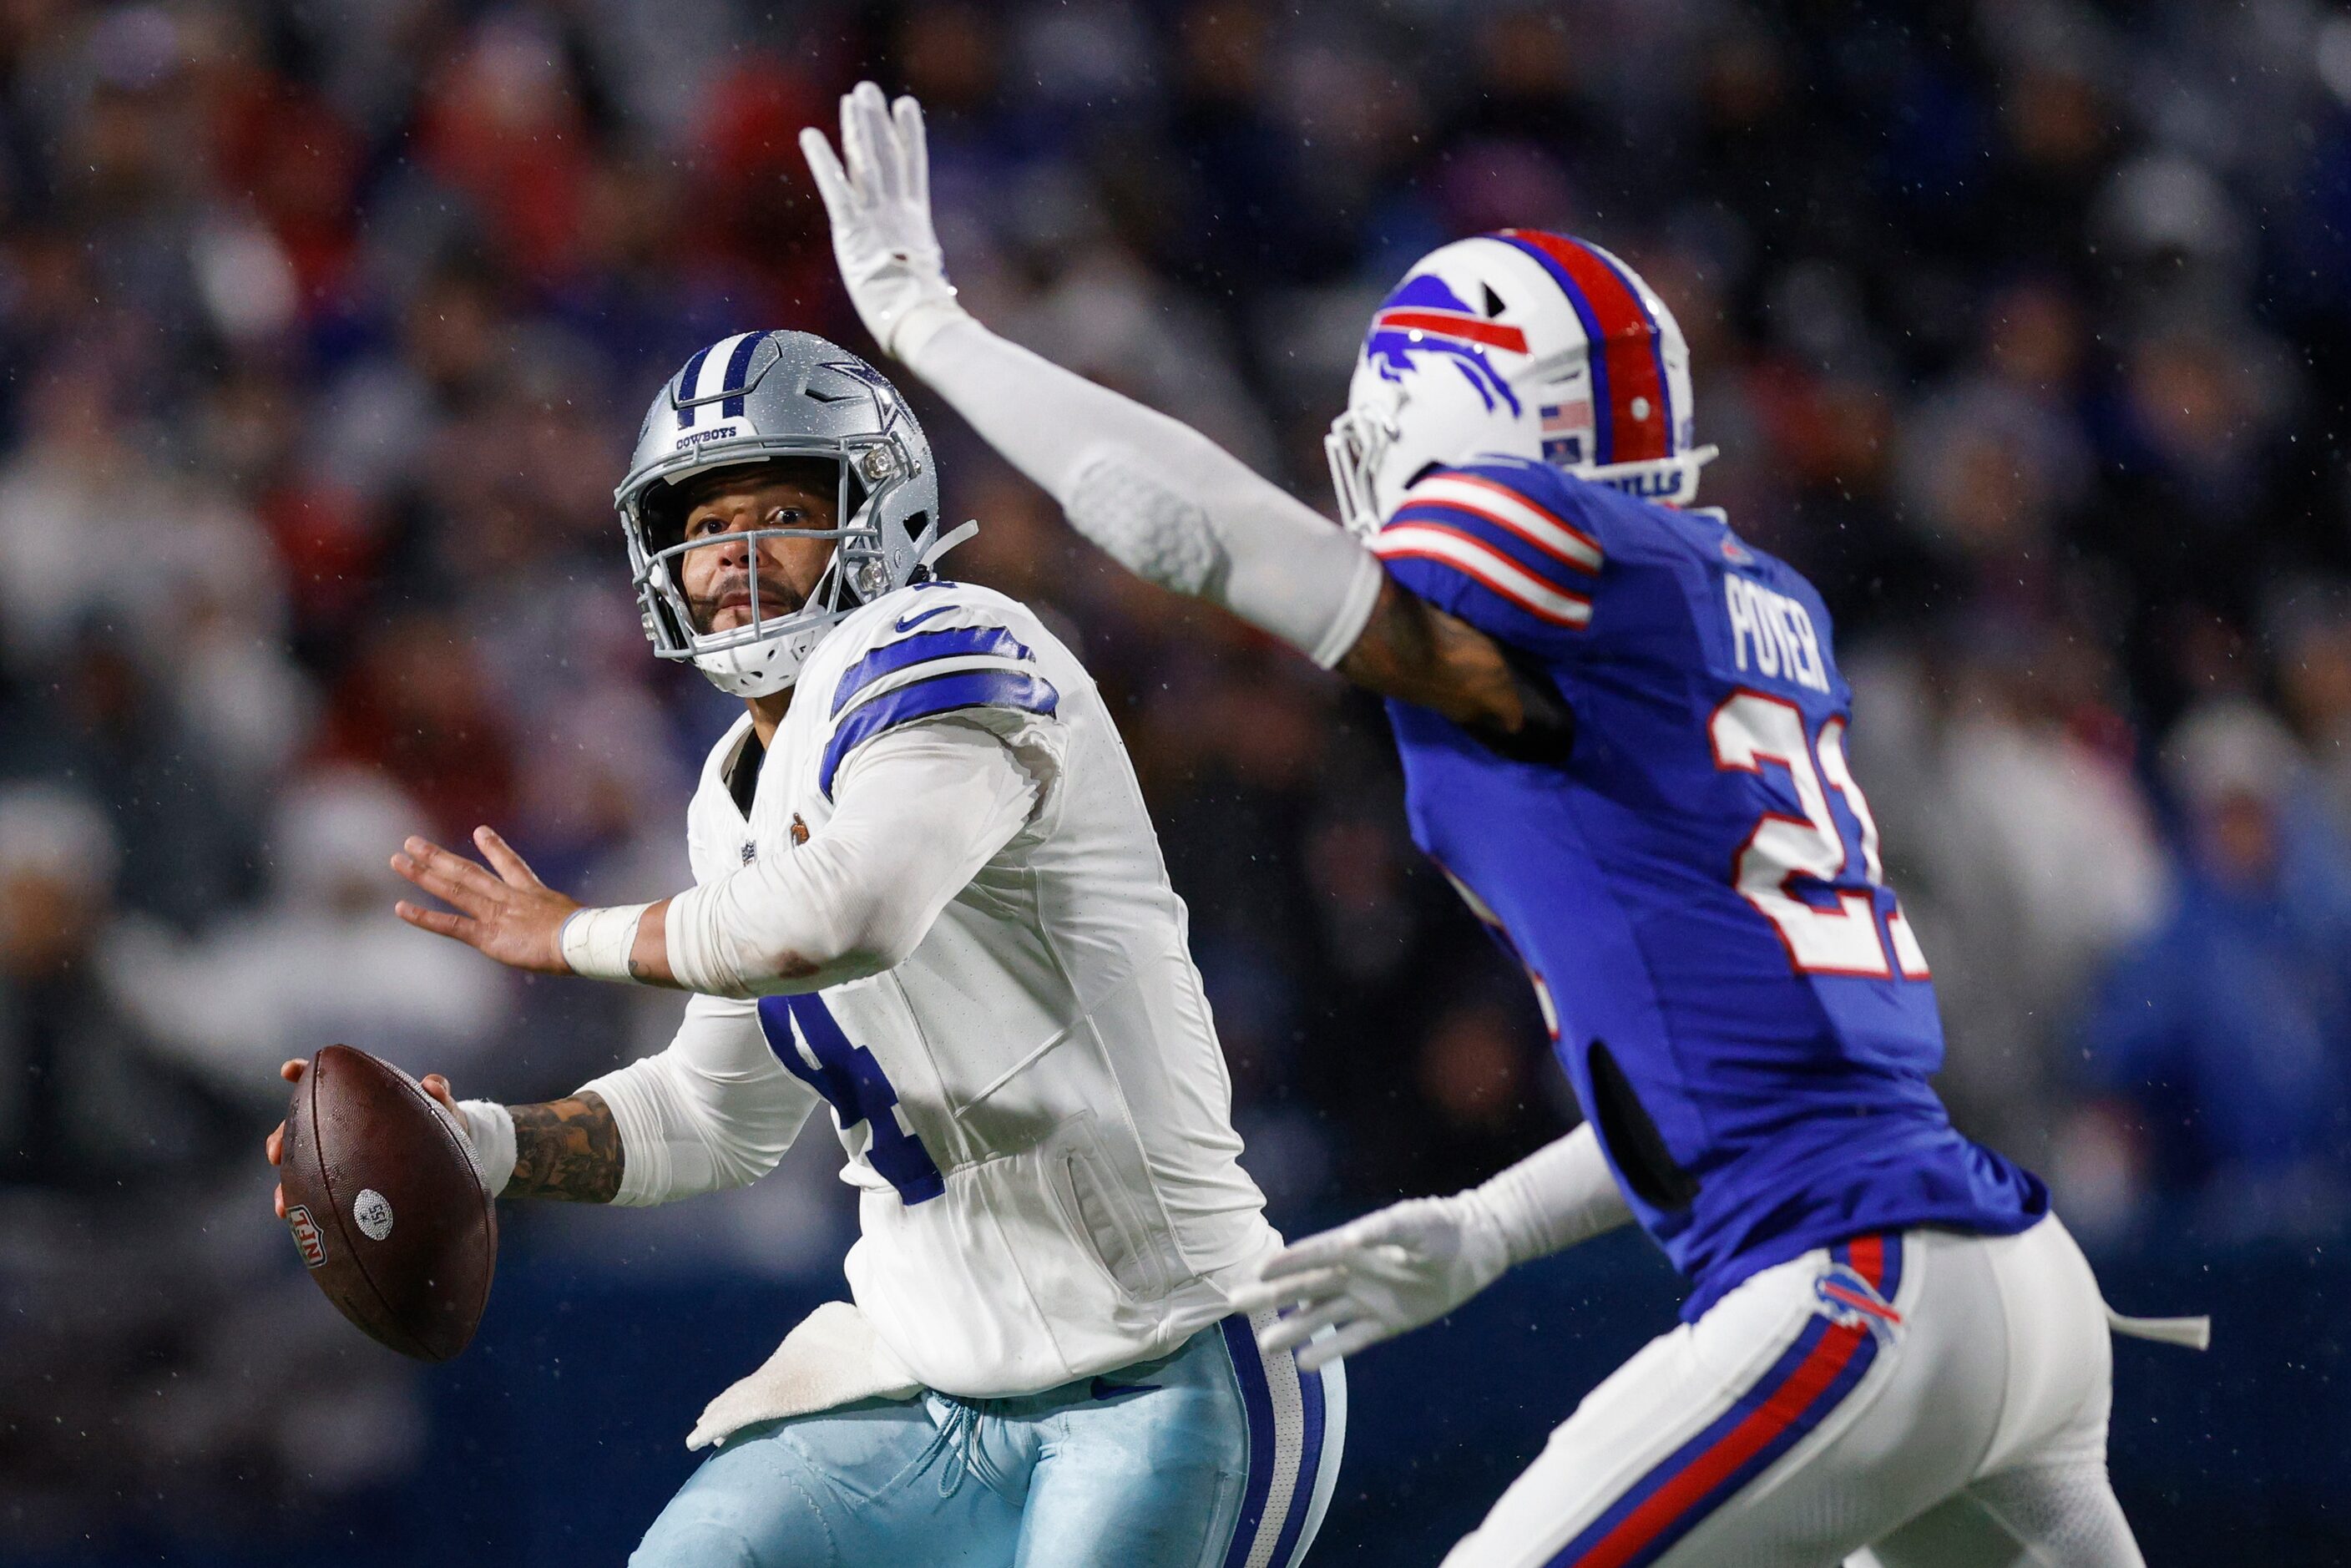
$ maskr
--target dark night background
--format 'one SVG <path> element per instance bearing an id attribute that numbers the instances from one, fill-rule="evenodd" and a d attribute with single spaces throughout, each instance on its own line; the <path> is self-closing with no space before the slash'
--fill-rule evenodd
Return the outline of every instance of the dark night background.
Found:
<path id="1" fill-rule="evenodd" d="M 1426 248 L 1504 223 L 1577 231 L 1632 261 L 1676 308 L 1692 346 L 1708 501 L 1821 584 L 1857 695 L 1853 756 L 1939 983 L 1950 1043 L 1944 1087 L 1963 1126 L 2043 1172 L 2124 1311 L 2214 1312 L 2213 1353 L 2119 1348 L 2113 1468 L 2152 1563 L 2350 1561 L 2351 1402 L 2336 1304 L 2351 1297 L 2351 13 L 2304 0 L 1750 5 L 1711 0 L 758 5 L 751 0 L 211 0 L 116 5 L 0 0 L 0 1560 L 8 1563 L 617 1563 L 685 1472 L 693 1415 L 840 1282 L 850 1208 L 822 1124 L 758 1187 L 643 1214 L 508 1208 L 500 1280 L 477 1347 L 435 1370 L 376 1352 L 330 1313 L 270 1217 L 258 1140 L 283 1107 L 274 1063 L 339 1038 L 508 1100 L 544 1099 L 667 1040 L 675 999 L 508 977 L 391 918 L 398 837 L 496 822 L 549 880 L 592 901 L 651 898 L 684 883 L 684 800 L 730 703 L 642 643 L 609 497 L 645 401 L 695 347 L 749 326 L 810 327 L 871 353 L 846 306 L 792 137 L 864 73 L 925 101 L 949 269 L 984 320 L 1193 423 L 1327 507 L 1320 444 L 1373 304 Z M 951 515 L 985 525 L 954 568 L 1038 603 L 1102 676 L 1144 775 L 1234 1066 L 1248 1162 L 1291 1232 L 1488 1175 L 1573 1119 L 1530 997 L 1405 839 L 1393 757 L 1377 708 L 1236 626 L 1111 570 L 949 416 L 922 399 Z M 1433 1563 L 1594 1381 L 1671 1318 L 1677 1284 L 1646 1241 L 1622 1235 L 1521 1271 L 1447 1323 L 1358 1360 L 1349 1458 L 1317 1563 Z"/>

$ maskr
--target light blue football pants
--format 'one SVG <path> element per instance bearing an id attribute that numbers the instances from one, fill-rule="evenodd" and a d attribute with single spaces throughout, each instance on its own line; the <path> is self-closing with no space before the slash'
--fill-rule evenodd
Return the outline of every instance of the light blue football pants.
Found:
<path id="1" fill-rule="evenodd" d="M 1203 1331 L 1171 1355 L 1028 1396 L 968 1400 L 931 1393 L 910 1400 L 874 1400 L 745 1428 L 702 1465 L 660 1515 L 630 1561 L 632 1568 L 874 1568 L 886 1564 L 961 1564 L 977 1568 L 1290 1568 L 1304 1558 L 1334 1488 L 1346 1421 L 1343 1375 L 1338 1364 L 1301 1375 L 1290 1354 L 1260 1353 L 1249 1321 L 1236 1314 Z"/>

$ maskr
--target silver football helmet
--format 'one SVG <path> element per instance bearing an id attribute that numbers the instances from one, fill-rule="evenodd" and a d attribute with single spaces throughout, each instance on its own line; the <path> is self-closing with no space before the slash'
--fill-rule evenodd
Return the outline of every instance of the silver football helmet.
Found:
<path id="1" fill-rule="evenodd" d="M 771 695 L 792 684 L 802 663 L 832 625 L 861 605 L 916 580 L 946 543 L 938 534 L 937 485 L 931 448 L 898 389 L 862 358 L 810 333 L 772 329 L 735 335 L 696 352 L 654 399 L 640 431 L 629 473 L 615 494 L 647 634 L 659 658 L 692 661 L 720 690 L 747 698 Z M 708 471 L 788 457 L 831 458 L 840 473 L 834 529 L 762 529 L 685 541 L 681 485 Z M 761 606 L 758 573 L 752 573 L 750 621 L 743 626 L 711 633 L 698 632 L 681 586 L 679 562 L 688 550 L 785 536 L 837 540 L 832 558 L 805 604 L 789 611 Z"/>

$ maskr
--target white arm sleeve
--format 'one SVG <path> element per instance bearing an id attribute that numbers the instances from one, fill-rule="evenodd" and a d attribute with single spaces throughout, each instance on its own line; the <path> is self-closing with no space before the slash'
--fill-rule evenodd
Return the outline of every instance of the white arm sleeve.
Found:
<path id="1" fill-rule="evenodd" d="M 1513 1266 L 1571 1247 L 1630 1221 L 1633 1216 L 1601 1149 L 1593 1125 L 1588 1122 L 1471 1190 L 1487 1203 L 1499 1225 Z"/>
<path id="2" fill-rule="evenodd" d="M 999 737 L 975 723 L 943 717 L 887 731 L 856 749 L 836 781 L 837 810 L 821 829 L 789 853 L 773 855 L 674 897 L 666 913 L 665 935 L 671 971 L 679 984 L 697 993 L 735 998 L 813 990 L 887 970 L 911 953 L 949 900 L 1025 825 L 1044 785 Z"/>
<path id="3" fill-rule="evenodd" d="M 958 311 L 932 332 L 906 341 L 907 362 L 994 447 L 1063 507 L 1073 527 L 1137 574 L 1180 592 L 1208 599 L 1295 647 L 1325 668 L 1336 664 L 1361 634 L 1377 599 L 1383 569 L 1359 541 L 1251 470 L 1196 431 L 1015 345 Z"/>
<path id="4" fill-rule="evenodd" d="M 698 996 L 690 998 L 679 1030 L 668 1048 L 581 1086 L 601 1096 L 620 1132 L 624 1168 L 615 1205 L 643 1207 L 747 1185 L 776 1167 L 817 1101 L 815 1091 L 779 1064 L 765 1040 L 752 1002 Z"/>

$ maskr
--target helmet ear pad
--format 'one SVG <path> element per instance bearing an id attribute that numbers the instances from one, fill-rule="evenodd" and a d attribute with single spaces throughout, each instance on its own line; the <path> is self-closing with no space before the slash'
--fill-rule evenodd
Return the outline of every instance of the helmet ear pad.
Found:
<path id="1" fill-rule="evenodd" d="M 1531 413 L 1513 418 L 1508 409 L 1492 405 L 1469 381 L 1440 365 L 1410 375 L 1395 393 L 1389 418 L 1392 433 L 1371 476 L 1373 497 L 1383 518 L 1399 503 L 1404 492 L 1432 467 L 1458 465 L 1482 455 L 1540 455 L 1541 444 Z"/>
<path id="2" fill-rule="evenodd" d="M 664 482 L 651 486 L 637 500 L 637 508 L 647 554 L 656 554 L 683 543 L 685 519 L 690 510 L 683 487 L 676 483 Z"/>

